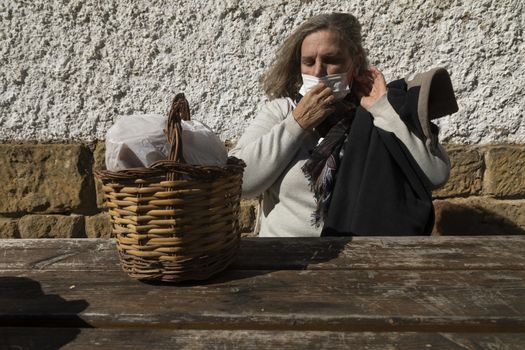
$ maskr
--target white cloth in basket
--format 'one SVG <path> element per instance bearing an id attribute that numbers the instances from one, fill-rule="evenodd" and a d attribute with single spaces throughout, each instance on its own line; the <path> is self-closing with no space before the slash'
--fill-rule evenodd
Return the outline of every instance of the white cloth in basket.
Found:
<path id="1" fill-rule="evenodd" d="M 108 131 L 106 135 L 106 151 L 105 156 L 106 168 L 111 171 L 115 171 L 137 167 L 147 167 L 156 161 L 168 158 L 170 148 L 163 130 L 166 125 L 167 117 L 156 114 L 145 114 L 143 115 L 130 115 L 120 117 Z M 227 150 L 224 144 L 212 130 L 202 122 L 192 120 L 181 122 L 182 131 L 183 156 L 187 164 L 198 165 L 224 165 L 227 161 Z"/>

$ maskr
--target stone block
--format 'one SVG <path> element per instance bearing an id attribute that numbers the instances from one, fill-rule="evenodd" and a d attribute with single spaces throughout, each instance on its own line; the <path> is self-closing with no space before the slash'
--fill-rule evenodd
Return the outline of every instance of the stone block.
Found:
<path id="1" fill-rule="evenodd" d="M 525 197 L 525 146 L 510 145 L 504 146 L 495 146 L 488 149 L 485 155 L 486 168 L 483 185 L 483 190 L 485 194 L 500 197 Z"/>
<path id="2" fill-rule="evenodd" d="M 20 235 L 18 229 L 18 221 L 17 219 L 7 218 L 0 218 L 0 239 L 13 238 L 20 238 Z"/>
<path id="3" fill-rule="evenodd" d="M 69 216 L 63 215 L 26 215 L 19 220 L 18 226 L 21 238 L 81 238 L 86 237 L 85 230 L 85 223 L 84 216 L 78 215 L 73 215 Z"/>
<path id="4" fill-rule="evenodd" d="M 482 235 L 487 234 L 494 235 L 525 234 L 525 200 L 503 200 L 487 197 L 472 197 L 468 198 L 463 198 L 443 200 L 435 200 L 434 204 L 436 216 L 436 220 L 432 235 Z"/>
<path id="5" fill-rule="evenodd" d="M 433 198 L 442 198 L 460 196 L 466 196 L 480 194 L 482 189 L 483 169 L 484 169 L 483 154 L 481 150 L 477 148 L 467 148 L 463 146 L 451 146 L 446 148 L 451 162 L 451 172 L 449 180 L 445 186 L 437 190 L 433 191 Z"/>
<path id="6" fill-rule="evenodd" d="M 29 213 L 68 213 L 73 212 L 80 213 L 89 212 L 95 210 L 95 194 L 91 170 L 92 156 L 88 148 L 79 144 L 0 144 L 0 151 L 0 180 L 0 196 L 4 199 L 0 203 L 0 213 L 20 214 Z"/>
<path id="7" fill-rule="evenodd" d="M 240 209 L 239 220 L 241 232 L 244 236 L 248 236 L 253 233 L 255 226 L 256 221 L 258 204 L 258 200 L 241 200 Z"/>
<path id="8" fill-rule="evenodd" d="M 93 154 L 93 174 L 97 170 L 106 169 L 105 162 L 105 142 L 101 141 L 96 144 Z M 94 179 L 96 195 L 96 204 L 98 209 L 100 210 L 104 209 L 104 194 L 102 188 L 102 181 L 95 176 Z"/>
<path id="9" fill-rule="evenodd" d="M 105 162 L 105 143 L 104 141 L 100 141 L 96 143 L 93 153 L 93 168 L 94 170 L 99 169 L 106 169 Z"/>
<path id="10" fill-rule="evenodd" d="M 88 238 L 112 238 L 112 227 L 109 214 L 105 213 L 101 213 L 96 215 L 87 217 L 85 218 L 85 222 L 86 226 L 85 230 Z"/>

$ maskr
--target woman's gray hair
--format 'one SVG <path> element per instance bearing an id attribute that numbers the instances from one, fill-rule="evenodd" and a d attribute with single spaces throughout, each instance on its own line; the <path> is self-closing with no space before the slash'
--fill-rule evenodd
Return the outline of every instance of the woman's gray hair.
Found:
<path id="1" fill-rule="evenodd" d="M 321 14 L 310 18 L 298 27 L 285 41 L 276 54 L 276 58 L 273 64 L 265 74 L 262 82 L 265 93 L 271 99 L 283 97 L 288 97 L 295 98 L 302 82 L 300 67 L 301 61 L 301 47 L 304 39 L 310 34 L 323 30 L 332 30 L 339 33 L 341 42 L 349 51 L 352 57 L 353 61 L 358 63 L 355 74 L 360 74 L 367 66 L 366 54 L 362 46 L 361 30 L 361 26 L 356 17 L 350 14 L 340 13 L 332 13 L 330 14 Z"/>

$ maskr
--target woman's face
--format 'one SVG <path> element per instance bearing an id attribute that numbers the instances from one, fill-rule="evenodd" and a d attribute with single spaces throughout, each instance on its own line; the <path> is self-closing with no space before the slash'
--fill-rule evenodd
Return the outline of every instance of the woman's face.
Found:
<path id="1" fill-rule="evenodd" d="M 347 49 L 341 45 L 341 41 L 337 32 L 330 30 L 322 30 L 309 34 L 303 41 L 301 47 L 301 73 L 319 77 L 327 75 L 349 72 L 349 81 L 352 76 L 351 72 L 352 60 Z"/>

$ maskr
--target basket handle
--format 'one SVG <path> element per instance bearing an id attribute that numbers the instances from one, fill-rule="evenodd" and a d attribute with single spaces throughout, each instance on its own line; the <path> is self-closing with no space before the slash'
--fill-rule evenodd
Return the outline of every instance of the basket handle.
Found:
<path id="1" fill-rule="evenodd" d="M 190 114 L 189 105 L 183 93 L 178 93 L 173 99 L 170 111 L 168 115 L 167 125 L 164 131 L 168 141 L 171 146 L 168 160 L 185 163 L 182 152 L 183 145 L 182 142 L 182 136 L 181 120 L 190 120 Z"/>

